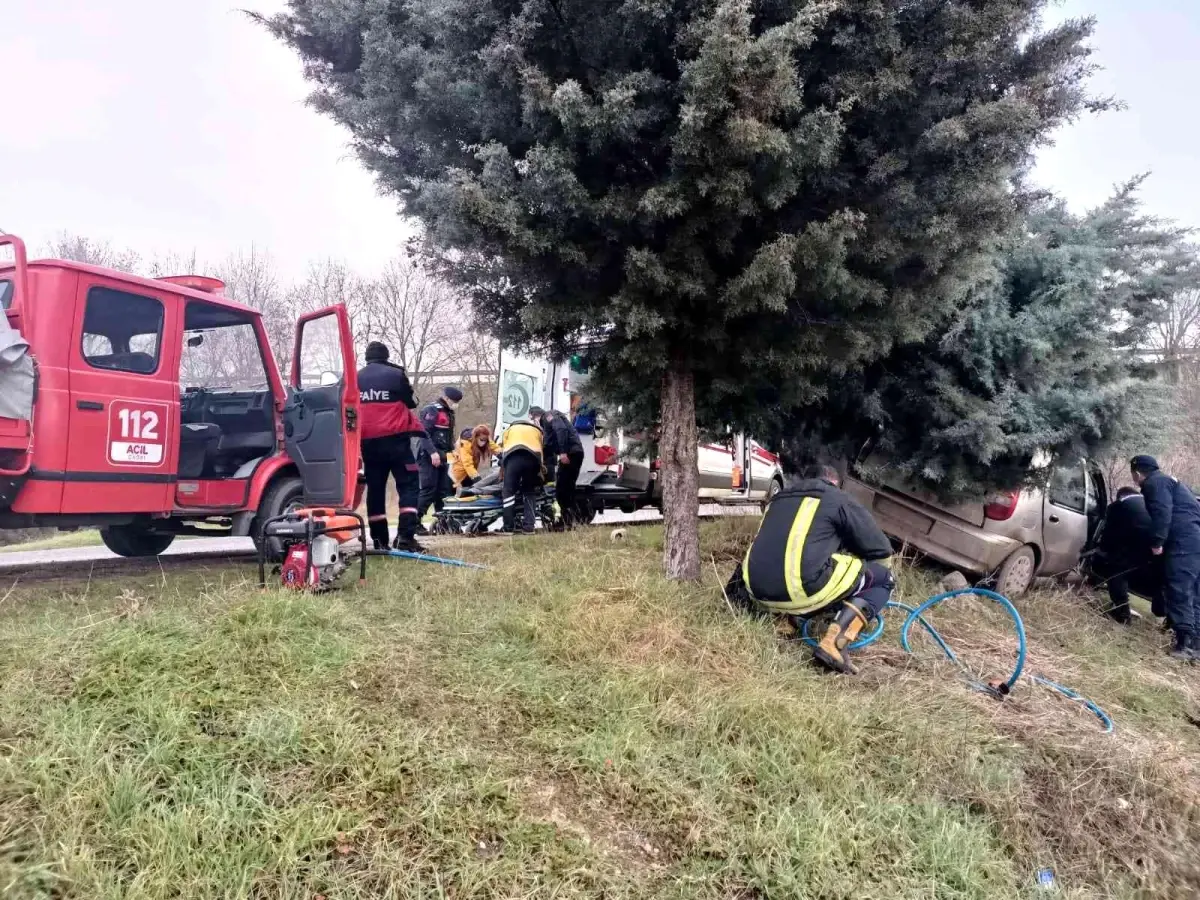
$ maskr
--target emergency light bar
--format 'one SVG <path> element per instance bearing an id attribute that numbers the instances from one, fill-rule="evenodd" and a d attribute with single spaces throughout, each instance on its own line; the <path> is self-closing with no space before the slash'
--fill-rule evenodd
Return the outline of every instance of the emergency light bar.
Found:
<path id="1" fill-rule="evenodd" d="M 155 280 L 157 280 L 211 294 L 223 294 L 226 284 L 219 279 L 205 276 L 194 275 L 165 276 Z"/>

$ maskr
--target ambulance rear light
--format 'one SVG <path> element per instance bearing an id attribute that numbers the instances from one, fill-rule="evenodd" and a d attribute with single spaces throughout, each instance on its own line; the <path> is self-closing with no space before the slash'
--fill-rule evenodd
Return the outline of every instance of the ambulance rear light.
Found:
<path id="1" fill-rule="evenodd" d="M 226 286 L 224 282 L 219 279 L 205 276 L 191 275 L 172 276 L 162 277 L 157 280 L 211 294 L 223 294 Z"/>
<path id="2" fill-rule="evenodd" d="M 618 455 L 617 449 L 611 446 L 597 444 L 594 448 L 594 458 L 596 465 L 605 467 L 610 466 L 616 463 Z"/>
<path id="3" fill-rule="evenodd" d="M 985 518 L 995 521 L 1008 521 L 1015 513 L 1020 495 L 1020 491 L 1014 490 L 996 495 L 989 499 L 984 508 Z"/>

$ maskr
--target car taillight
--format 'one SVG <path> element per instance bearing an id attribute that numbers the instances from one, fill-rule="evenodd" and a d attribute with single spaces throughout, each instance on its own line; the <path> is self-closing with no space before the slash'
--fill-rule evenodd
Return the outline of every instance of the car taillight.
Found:
<path id="1" fill-rule="evenodd" d="M 618 454 L 616 448 L 606 445 L 596 445 L 594 448 L 594 460 L 597 465 L 606 467 L 616 463 Z"/>
<path id="2" fill-rule="evenodd" d="M 662 466 L 661 459 L 657 458 L 650 463 L 650 471 L 655 472 L 660 471 Z"/>
<path id="3" fill-rule="evenodd" d="M 985 518 L 996 521 L 1008 521 L 1015 513 L 1020 495 L 1020 491 L 1010 491 L 991 498 L 984 508 Z"/>

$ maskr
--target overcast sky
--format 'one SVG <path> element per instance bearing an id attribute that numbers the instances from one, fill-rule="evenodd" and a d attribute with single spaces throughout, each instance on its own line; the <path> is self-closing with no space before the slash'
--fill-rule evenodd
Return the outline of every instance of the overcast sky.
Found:
<path id="1" fill-rule="evenodd" d="M 201 259 L 216 259 L 254 243 L 270 251 L 286 275 L 300 274 L 309 260 L 331 255 L 371 272 L 393 254 L 407 233 L 392 201 L 378 196 L 371 178 L 348 152 L 344 133 L 304 105 L 307 89 L 296 58 L 236 10 L 241 6 L 269 12 L 283 5 L 277 0 L 73 0 L 0 0 L 0 55 L 7 76 L 0 141 L 0 228 L 25 236 L 35 254 L 59 231 L 83 234 L 143 253 L 196 251 Z M 1200 2 L 1190 0 L 1065 0 L 1053 16 L 1095 15 L 1099 21 L 1095 44 L 1103 67 L 1094 88 L 1125 100 L 1129 110 L 1083 121 L 1063 133 L 1041 159 L 1037 178 L 1080 208 L 1101 202 L 1114 184 L 1144 170 L 1154 173 L 1143 193 L 1150 211 L 1200 226 L 1200 185 L 1197 178 L 1200 130 L 1193 97 L 1200 82 Z"/>

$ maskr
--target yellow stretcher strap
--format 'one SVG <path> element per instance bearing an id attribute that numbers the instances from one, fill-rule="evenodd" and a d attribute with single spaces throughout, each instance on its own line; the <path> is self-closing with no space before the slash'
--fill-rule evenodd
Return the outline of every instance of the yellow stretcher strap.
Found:
<path id="1" fill-rule="evenodd" d="M 819 499 L 810 497 L 803 500 L 790 529 L 785 554 L 785 583 L 790 600 L 783 602 L 775 602 L 755 599 L 765 608 L 797 615 L 812 612 L 849 593 L 853 590 L 862 574 L 864 562 L 856 557 L 840 553 L 832 554 L 833 570 L 825 584 L 813 595 L 807 595 L 803 587 L 802 560 L 805 543 L 820 503 Z M 750 552 L 743 561 L 743 580 L 749 592 L 750 587 L 749 566 Z"/>

